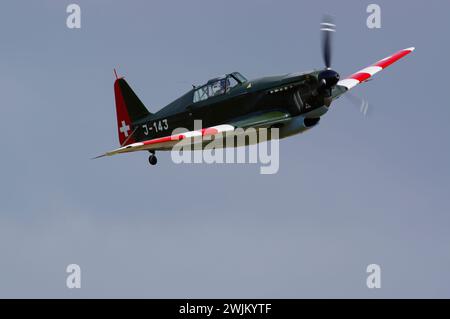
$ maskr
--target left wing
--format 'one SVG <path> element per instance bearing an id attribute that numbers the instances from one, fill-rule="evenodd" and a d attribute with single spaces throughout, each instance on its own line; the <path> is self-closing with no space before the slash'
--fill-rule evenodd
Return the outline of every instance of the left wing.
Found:
<path id="1" fill-rule="evenodd" d="M 106 156 L 110 156 L 118 154 L 131 152 L 145 150 L 151 151 L 160 150 L 169 150 L 178 142 L 187 138 L 200 137 L 205 136 L 218 135 L 227 132 L 234 131 L 235 127 L 231 125 L 224 124 L 203 129 L 196 131 L 190 131 L 183 133 L 162 137 L 139 142 L 133 143 L 119 148 L 96 157 L 94 158 L 98 158 Z M 193 138 L 192 141 L 196 141 Z"/>
<path id="2" fill-rule="evenodd" d="M 192 144 L 202 143 L 202 139 L 194 139 L 197 137 L 209 136 L 211 138 L 215 136 L 222 138 L 224 137 L 224 133 L 229 133 L 234 132 L 236 128 L 244 128 L 253 127 L 255 128 L 268 127 L 274 124 L 283 122 L 290 119 L 289 113 L 281 111 L 269 111 L 240 118 L 227 124 L 219 125 L 195 131 L 191 131 L 148 140 L 134 143 L 121 147 L 96 157 L 97 158 L 114 155 L 118 154 L 145 150 L 149 151 L 164 150 L 170 150 L 174 145 L 183 140 L 191 139 L 186 142 Z"/>
<path id="3" fill-rule="evenodd" d="M 361 70 L 338 82 L 336 86 L 343 88 L 343 90 L 337 90 L 333 97 L 333 98 L 337 98 L 342 94 L 351 89 L 357 85 L 366 81 L 370 79 L 374 75 L 412 52 L 416 48 L 412 47 L 396 52 L 396 53 L 381 60 L 372 65 Z"/>

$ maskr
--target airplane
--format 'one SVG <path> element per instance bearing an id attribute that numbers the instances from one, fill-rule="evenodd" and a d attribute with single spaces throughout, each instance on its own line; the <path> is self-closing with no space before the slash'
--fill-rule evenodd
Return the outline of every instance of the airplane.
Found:
<path id="1" fill-rule="evenodd" d="M 109 156 L 137 151 L 150 151 L 149 163 L 154 166 L 157 162 L 155 151 L 170 151 L 180 140 L 194 141 L 193 137 L 221 138 L 227 134 L 231 134 L 239 128 L 271 128 L 275 127 L 279 129 L 279 138 L 284 138 L 309 130 L 318 124 L 322 116 L 327 113 L 333 101 L 356 86 L 369 80 L 377 73 L 414 51 L 414 47 L 401 50 L 343 79 L 335 70 L 331 69 L 332 35 L 336 30 L 336 26 L 331 19 L 324 19 L 321 24 L 322 44 L 322 52 L 325 68 L 305 73 L 294 73 L 278 76 L 271 76 L 249 80 L 237 71 L 210 80 L 199 86 L 195 86 L 189 91 L 157 112 L 151 114 L 124 79 L 116 75 L 114 86 L 118 132 L 120 147 L 97 157 Z M 203 129 L 195 128 L 193 120 L 202 120 Z M 186 132 L 179 134 L 170 134 L 177 128 L 185 128 Z"/>

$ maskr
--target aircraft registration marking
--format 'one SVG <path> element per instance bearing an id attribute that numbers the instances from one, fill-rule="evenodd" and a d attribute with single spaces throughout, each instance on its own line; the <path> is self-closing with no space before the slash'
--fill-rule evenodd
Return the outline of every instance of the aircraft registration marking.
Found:
<path id="1" fill-rule="evenodd" d="M 164 119 L 160 120 L 147 123 L 142 125 L 142 127 L 144 131 L 144 135 L 146 135 L 147 136 L 150 132 L 151 131 L 159 132 L 166 131 L 170 128 L 169 127 L 167 119 Z"/>

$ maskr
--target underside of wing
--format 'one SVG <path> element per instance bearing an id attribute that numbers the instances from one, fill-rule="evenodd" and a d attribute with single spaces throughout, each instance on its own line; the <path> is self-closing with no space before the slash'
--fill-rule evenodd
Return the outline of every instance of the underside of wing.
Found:
<path id="1" fill-rule="evenodd" d="M 178 143 L 185 140 L 192 144 L 202 140 L 195 137 L 200 138 L 207 137 L 211 138 L 216 135 L 222 135 L 225 133 L 234 131 L 235 127 L 231 125 L 225 124 L 202 129 L 195 131 L 189 131 L 181 133 L 134 143 L 127 145 L 106 153 L 97 157 L 96 158 L 130 152 L 148 150 L 146 151 L 169 150 Z"/>
<path id="2" fill-rule="evenodd" d="M 372 65 L 361 70 L 353 74 L 342 80 L 337 83 L 338 90 L 333 94 L 333 98 L 337 98 L 337 97 L 361 83 L 367 81 L 377 73 L 391 65 L 412 52 L 416 48 L 412 47 L 396 52 L 396 53 L 381 60 Z"/>
<path id="3" fill-rule="evenodd" d="M 237 128 L 245 129 L 251 127 L 256 129 L 259 128 L 270 127 L 284 122 L 290 119 L 289 113 L 281 111 L 268 111 L 270 112 L 259 113 L 243 117 L 229 123 L 193 131 L 189 131 L 181 133 L 134 143 L 127 145 L 101 155 L 96 158 L 130 152 L 147 150 L 148 151 L 159 151 L 170 150 L 178 143 L 182 143 L 185 145 L 192 145 L 198 143 L 202 143 L 202 139 L 210 140 L 214 138 L 222 138 L 227 134 L 228 136 L 233 134 Z"/>

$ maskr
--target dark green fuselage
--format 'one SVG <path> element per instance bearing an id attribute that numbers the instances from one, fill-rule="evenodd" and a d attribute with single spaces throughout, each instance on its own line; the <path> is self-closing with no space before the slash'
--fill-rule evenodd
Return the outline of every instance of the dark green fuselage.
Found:
<path id="1" fill-rule="evenodd" d="M 252 80 L 245 80 L 231 88 L 225 93 L 210 97 L 202 101 L 194 102 L 194 92 L 199 88 L 194 88 L 159 111 L 133 123 L 134 136 L 137 141 L 146 140 L 166 136 L 178 128 L 185 128 L 190 131 L 199 128 L 194 128 L 194 120 L 202 120 L 202 127 L 205 128 L 217 125 L 238 122 L 242 122 L 242 119 L 256 117 L 271 111 L 280 111 L 287 112 L 293 117 L 305 114 L 324 106 L 325 102 L 323 96 L 316 94 L 319 83 L 317 78 L 320 71 L 314 71 L 309 73 L 299 74 L 291 74 L 280 76 L 273 76 Z M 334 90 L 341 90 L 337 86 Z"/>

